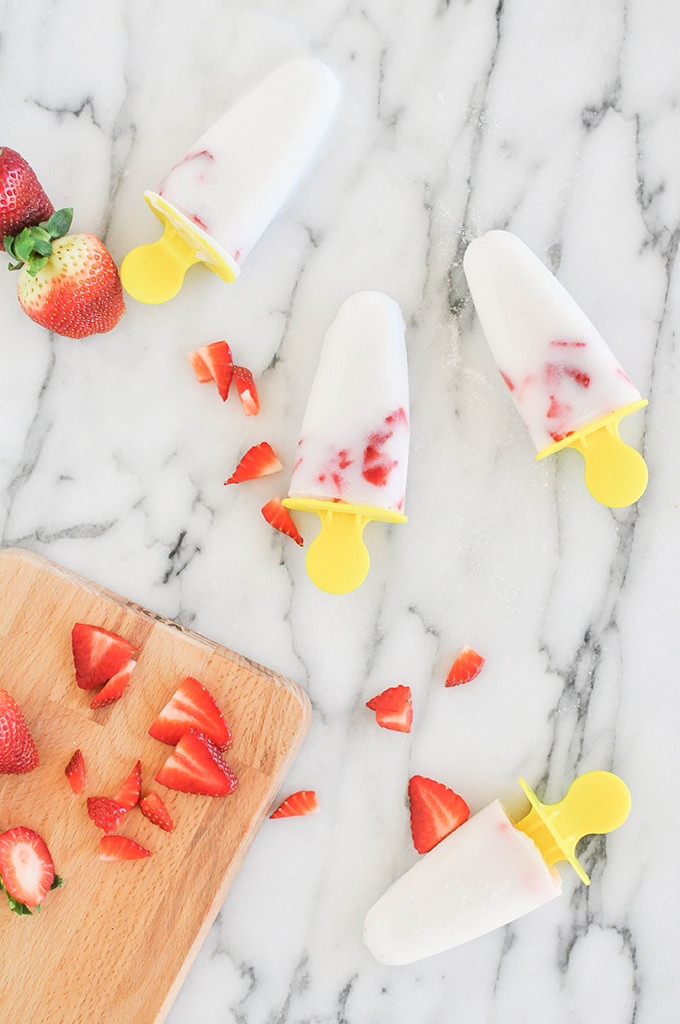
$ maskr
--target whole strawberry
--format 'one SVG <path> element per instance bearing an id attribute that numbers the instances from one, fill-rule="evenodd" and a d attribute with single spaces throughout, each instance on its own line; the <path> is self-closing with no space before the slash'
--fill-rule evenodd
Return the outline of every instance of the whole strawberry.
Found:
<path id="1" fill-rule="evenodd" d="M 0 774 L 23 774 L 31 771 L 37 766 L 39 758 L 37 749 L 22 713 L 14 698 L 5 690 L 0 689 Z"/>
<path id="2" fill-rule="evenodd" d="M 71 223 L 73 210 L 66 209 L 55 212 L 48 221 L 24 229 L 15 239 L 5 237 L 5 248 L 16 264 L 10 264 L 9 270 L 21 269 L 18 285 L 18 298 L 23 309 L 32 320 L 51 331 L 70 338 L 81 338 L 110 331 L 118 322 L 125 310 L 121 282 L 116 265 L 101 241 L 91 234 L 66 235 Z"/>
<path id="3" fill-rule="evenodd" d="M 41 186 L 32 168 L 19 153 L 7 147 L 0 147 L 0 250 L 5 249 L 4 240 L 5 236 L 14 236 L 20 233 L 23 228 L 37 224 L 48 219 L 54 211 L 53 206 Z"/>

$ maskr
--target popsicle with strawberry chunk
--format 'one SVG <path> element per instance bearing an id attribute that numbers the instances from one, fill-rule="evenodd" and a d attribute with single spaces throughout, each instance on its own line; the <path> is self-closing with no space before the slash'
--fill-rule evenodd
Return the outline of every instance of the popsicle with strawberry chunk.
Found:
<path id="1" fill-rule="evenodd" d="M 521 240 L 509 232 L 494 230 L 471 242 L 464 256 L 464 269 L 477 313 L 498 367 L 541 459 L 567 446 L 579 449 L 586 460 L 586 485 L 596 499 L 607 506 L 620 507 L 636 501 L 646 488 L 647 469 L 640 455 L 621 441 L 617 428 L 619 419 L 647 404 L 591 322 L 550 271 Z"/>
<path id="2" fill-rule="evenodd" d="M 367 521 L 405 522 L 404 509 L 409 443 L 408 380 L 405 341 L 405 325 L 397 302 L 380 292 L 359 292 L 345 301 L 327 333 L 303 421 L 288 498 L 283 503 L 290 508 L 316 511 L 322 519 L 322 531 L 308 550 L 307 567 L 310 576 L 318 587 L 332 593 L 345 593 L 363 582 L 370 562 L 361 537 Z"/>
<path id="3" fill-rule="evenodd" d="M 124 286 L 134 297 L 151 304 L 166 301 L 179 291 L 188 267 L 201 261 L 226 282 L 238 277 L 244 260 L 306 171 L 331 121 L 339 100 L 339 84 L 328 68 L 317 59 L 301 58 L 281 66 L 241 99 L 207 130 L 166 175 L 157 192 L 145 191 L 145 201 L 166 227 L 160 241 L 131 250 L 120 267 Z"/>

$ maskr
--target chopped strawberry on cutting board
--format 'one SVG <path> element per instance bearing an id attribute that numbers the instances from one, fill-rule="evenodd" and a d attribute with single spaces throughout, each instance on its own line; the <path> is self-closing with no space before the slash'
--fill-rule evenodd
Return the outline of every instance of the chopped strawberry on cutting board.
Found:
<path id="1" fill-rule="evenodd" d="M 227 750 L 232 744 L 232 734 L 216 701 L 208 689 L 194 677 L 187 677 L 174 693 L 152 724 L 148 731 L 151 736 L 161 742 L 172 745 L 177 744 L 185 733 L 193 729 L 207 737 L 221 750 Z"/>
<path id="2" fill-rule="evenodd" d="M 136 664 L 135 659 L 129 659 L 124 666 L 109 679 L 92 701 L 90 705 L 91 709 L 98 709 L 108 705 L 120 699 L 128 686 Z"/>
<path id="3" fill-rule="evenodd" d="M 294 540 L 299 546 L 303 546 L 304 540 L 297 529 L 294 522 L 287 509 L 283 505 L 280 497 L 275 496 L 262 507 L 261 511 L 266 521 L 275 529 L 285 534 Z"/>
<path id="4" fill-rule="evenodd" d="M 0 879 L 8 897 L 10 908 L 18 914 L 31 914 L 30 908 L 39 908 L 45 896 L 51 889 L 63 884 L 62 879 L 55 875 L 54 866 L 48 847 L 40 835 L 33 830 L 24 826 L 19 826 L 6 831 L 0 835 Z"/>
<path id="5" fill-rule="evenodd" d="M 174 751 L 167 759 L 155 777 L 159 784 L 182 792 L 210 796 L 223 796 L 231 794 L 237 787 L 238 781 L 236 776 L 224 761 L 218 747 L 207 737 L 193 729 L 182 736 Z"/>
<path id="6" fill-rule="evenodd" d="M 298 791 L 290 796 L 280 804 L 278 808 L 269 816 L 272 819 L 295 816 L 304 816 L 319 812 L 319 807 L 317 797 L 315 791 Z"/>
<path id="7" fill-rule="evenodd" d="M 87 797 L 87 806 L 88 814 L 97 827 L 108 833 L 114 832 L 120 824 L 127 812 L 126 808 L 110 798 L 98 796 Z"/>
<path id="8" fill-rule="evenodd" d="M 123 808 L 127 811 L 132 809 L 139 802 L 141 791 L 141 763 L 138 759 L 133 769 L 113 798 L 114 802 Z"/>
<path id="9" fill-rule="evenodd" d="M 22 712 L 13 697 L 5 689 L 0 689 L 0 774 L 24 774 L 33 770 L 39 764 L 39 754 Z"/>
<path id="10" fill-rule="evenodd" d="M 152 791 L 140 800 L 140 809 L 145 816 L 153 823 L 165 831 L 169 832 L 173 830 L 173 822 L 164 804 L 160 797 L 155 791 Z"/>
<path id="11" fill-rule="evenodd" d="M 283 465 L 269 443 L 265 441 L 250 448 L 242 458 L 231 477 L 225 481 L 225 485 L 246 481 L 277 473 L 283 469 Z"/>
<path id="12" fill-rule="evenodd" d="M 410 807 L 410 815 L 413 843 L 418 853 L 425 853 L 432 849 L 448 835 L 467 820 L 470 813 L 468 805 L 461 797 L 444 784 L 422 776 L 416 775 L 409 780 L 408 791 Z"/>
<path id="13" fill-rule="evenodd" d="M 222 340 L 198 348 L 189 352 L 188 356 L 197 378 L 200 383 L 215 381 L 219 394 L 223 401 L 227 400 L 233 373 L 233 361 L 230 347 L 226 341 Z"/>
<path id="14" fill-rule="evenodd" d="M 74 753 L 65 769 L 65 773 L 74 795 L 79 795 L 83 793 L 86 787 L 86 771 L 84 758 L 81 750 L 77 749 Z"/>
<path id="15" fill-rule="evenodd" d="M 123 836 L 116 836 L 108 835 L 101 838 L 100 845 L 100 859 L 104 861 L 126 861 L 142 859 L 151 856 L 151 852 L 131 839 Z"/>
<path id="16" fill-rule="evenodd" d="M 93 689 L 106 683 L 121 670 L 136 652 L 136 648 L 124 638 L 101 627 L 83 623 L 76 623 L 72 631 L 72 646 L 77 685 L 83 689 Z"/>
<path id="17" fill-rule="evenodd" d="M 448 687 L 465 683 L 477 677 L 485 663 L 485 659 L 470 647 L 465 646 L 455 660 L 449 671 L 445 685 Z"/>
<path id="18" fill-rule="evenodd" d="M 412 697 L 410 687 L 402 685 L 388 688 L 366 703 L 367 707 L 375 712 L 377 724 L 382 727 L 393 731 L 410 732 L 413 718 Z"/>

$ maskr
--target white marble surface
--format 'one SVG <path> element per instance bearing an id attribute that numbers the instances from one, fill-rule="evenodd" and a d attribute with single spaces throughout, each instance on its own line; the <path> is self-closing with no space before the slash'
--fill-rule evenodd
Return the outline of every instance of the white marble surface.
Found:
<path id="1" fill-rule="evenodd" d="M 284 789 L 316 788 L 323 811 L 317 817 L 265 823 L 167 1019 L 170 1024 L 428 1024 L 445 1022 L 660 1024 L 677 1020 L 678 876 L 678 503 L 680 496 L 677 443 L 680 398 L 674 328 L 680 309 L 677 251 L 680 237 L 680 8 L 671 0 L 364 0 L 239 0 L 134 4 L 0 0 L 0 140 L 27 155 L 55 203 L 76 206 L 74 228 L 101 234 L 116 259 L 159 232 L 140 196 L 231 101 L 285 59 L 310 53 L 326 61 L 343 81 L 342 111 L 318 165 L 256 248 L 233 287 L 196 268 L 179 297 L 158 309 L 130 301 L 116 331 L 81 343 L 52 337 L 23 317 L 7 277 L 0 292 L 0 502 L 3 543 L 32 549 L 301 682 L 315 705 L 312 729 Z M 373 570 L 361 590 L 340 599 L 318 593 L 305 576 L 303 552 L 266 525 L 258 509 L 288 477 L 226 489 L 221 485 L 245 447 L 266 437 L 290 467 L 323 333 L 346 295 L 363 288 L 382 289 L 399 301 L 407 321 L 412 401 L 412 454 L 405 526 L 368 528 Z M 634 811 L 619 833 L 590 843 L 582 857 L 594 880 L 588 890 L 564 867 L 564 897 L 514 926 L 411 968 L 381 968 L 361 945 L 363 913 L 393 878 L 414 862 L 404 790 L 411 773 L 430 775 L 452 785 L 477 810 L 498 795 L 519 809 L 518 773 L 554 801 L 578 771 L 612 767 L 630 784 Z M 639 505 L 615 513 L 595 504 L 583 487 L 580 457 L 570 451 L 538 464 L 474 318 L 460 263 L 467 239 L 491 227 L 511 228 L 545 259 L 588 312 L 650 404 L 623 425 L 622 434 L 645 450 L 651 482 Z M 256 421 L 195 383 L 185 351 L 222 337 L 256 373 L 263 409 Z M 397 681 L 413 687 L 416 720 L 410 737 L 378 730 L 363 701 Z M 450 660 L 464 643 L 483 651 L 488 663 L 478 681 L 451 691 L 442 686 Z M 298 518 L 307 539 L 316 526 Z"/>

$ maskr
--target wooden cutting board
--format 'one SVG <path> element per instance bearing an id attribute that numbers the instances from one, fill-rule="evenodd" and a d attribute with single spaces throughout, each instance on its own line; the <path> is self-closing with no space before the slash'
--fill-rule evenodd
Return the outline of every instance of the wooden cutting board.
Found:
<path id="1" fill-rule="evenodd" d="M 294 683 L 39 557 L 21 550 L 0 551 L 0 687 L 12 692 L 23 711 L 40 752 L 40 764 L 30 775 L 0 777 L 0 830 L 25 824 L 43 835 L 66 886 L 46 896 L 41 916 L 18 917 L 0 902 L 0 1023 L 12 1024 L 160 1024 L 170 1006 L 307 731 L 312 710 L 303 691 Z M 236 793 L 221 799 L 170 792 L 152 782 L 154 775 L 172 749 L 152 739 L 146 731 L 157 713 L 186 675 L 196 676 L 212 691 L 232 729 L 235 742 L 225 758 L 240 780 Z M 130 686 L 119 702 L 94 712 L 88 707 L 94 695 L 75 686 L 70 631 L 76 621 L 98 624 L 125 637 L 140 649 Z M 101 832 L 87 816 L 86 795 L 113 796 L 138 759 L 142 762 L 142 792 L 157 788 L 176 826 L 169 835 L 156 827 L 135 808 L 118 829 L 153 852 L 148 859 L 125 863 L 102 862 L 98 857 Z M 75 748 L 84 751 L 89 784 L 83 796 L 73 796 L 63 772 Z"/>

